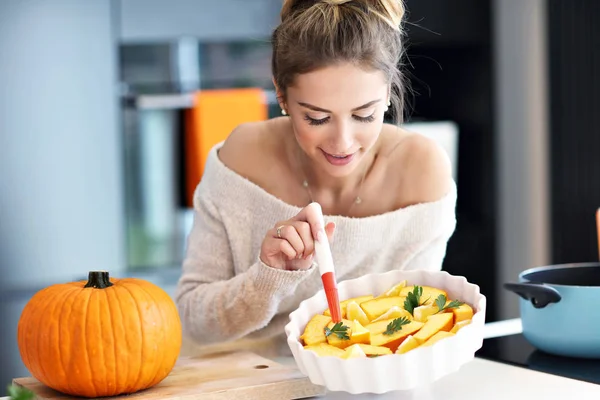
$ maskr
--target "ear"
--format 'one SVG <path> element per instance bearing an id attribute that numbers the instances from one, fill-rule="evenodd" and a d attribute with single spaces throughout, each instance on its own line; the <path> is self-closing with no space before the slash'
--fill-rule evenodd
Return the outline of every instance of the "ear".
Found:
<path id="1" fill-rule="evenodd" d="M 280 90 L 273 76 L 272 78 L 272 82 L 274 86 L 276 94 L 276 97 L 281 108 L 283 109 L 284 107 L 284 102 L 283 95 Z"/>

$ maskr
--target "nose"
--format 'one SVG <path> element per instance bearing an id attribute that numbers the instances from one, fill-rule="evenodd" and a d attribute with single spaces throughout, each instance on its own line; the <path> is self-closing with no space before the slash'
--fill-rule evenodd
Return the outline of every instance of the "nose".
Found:
<path id="1" fill-rule="evenodd" d="M 353 143 L 354 139 L 354 135 L 353 128 L 351 124 L 345 121 L 339 121 L 335 126 L 331 140 L 331 147 L 338 153 L 344 153 L 351 150 Z"/>

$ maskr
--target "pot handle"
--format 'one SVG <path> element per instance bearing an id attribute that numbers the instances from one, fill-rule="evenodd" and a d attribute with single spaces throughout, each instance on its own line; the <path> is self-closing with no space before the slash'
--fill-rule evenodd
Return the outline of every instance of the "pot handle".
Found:
<path id="1" fill-rule="evenodd" d="M 552 303 L 558 303 L 562 298 L 559 292 L 554 288 L 544 284 L 530 283 L 505 283 L 504 288 L 515 293 L 524 299 L 530 301 L 535 308 L 543 308 Z"/>

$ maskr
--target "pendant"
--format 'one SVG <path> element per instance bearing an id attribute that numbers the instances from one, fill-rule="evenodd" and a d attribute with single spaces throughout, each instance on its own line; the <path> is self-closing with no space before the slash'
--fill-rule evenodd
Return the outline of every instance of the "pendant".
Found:
<path id="1" fill-rule="evenodd" d="M 356 205 L 357 204 L 359 204 L 363 201 L 362 200 L 358 195 L 355 200 Z"/>

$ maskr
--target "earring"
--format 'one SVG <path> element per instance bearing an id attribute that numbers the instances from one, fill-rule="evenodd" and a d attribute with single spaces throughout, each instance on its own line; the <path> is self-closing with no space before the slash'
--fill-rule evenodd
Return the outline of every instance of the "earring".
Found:
<path id="1" fill-rule="evenodd" d="M 287 114 L 286 110 L 282 108 L 281 110 L 281 114 L 285 116 L 286 114 L 287 116 Z"/>

